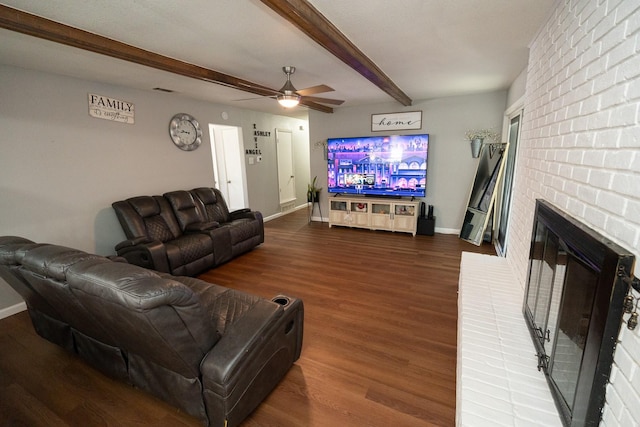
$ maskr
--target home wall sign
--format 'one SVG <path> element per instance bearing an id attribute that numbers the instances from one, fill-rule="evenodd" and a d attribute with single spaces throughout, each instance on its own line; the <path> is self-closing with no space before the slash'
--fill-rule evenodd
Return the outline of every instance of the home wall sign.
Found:
<path id="1" fill-rule="evenodd" d="M 267 138 L 271 137 L 271 131 L 265 131 L 257 130 L 257 126 L 254 122 L 253 126 L 253 130 L 254 148 L 249 149 L 249 148 L 245 149 L 245 155 L 262 155 L 261 149 L 259 147 L 258 142 L 259 142 L 258 138 L 263 137 L 267 137 Z"/>
<path id="2" fill-rule="evenodd" d="M 371 114 L 371 130 L 374 131 L 405 130 L 422 129 L 422 111 L 412 111 L 410 112 L 387 113 L 381 114 Z"/>
<path id="3" fill-rule="evenodd" d="M 88 103 L 89 115 L 95 118 L 119 122 L 129 124 L 134 124 L 134 112 L 135 114 L 134 104 L 129 102 L 111 98 L 105 96 L 89 93 L 88 94 Z"/>

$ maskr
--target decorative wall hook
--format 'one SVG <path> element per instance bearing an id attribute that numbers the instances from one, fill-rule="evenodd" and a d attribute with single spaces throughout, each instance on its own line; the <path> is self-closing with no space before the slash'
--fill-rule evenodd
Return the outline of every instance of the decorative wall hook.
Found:
<path id="1" fill-rule="evenodd" d="M 632 313 L 630 317 L 627 321 L 627 328 L 631 330 L 633 330 L 637 327 L 638 323 L 638 312 L 636 311 Z"/>
<path id="2" fill-rule="evenodd" d="M 488 144 L 484 144 L 489 146 L 490 152 L 490 158 L 492 159 L 497 151 L 501 154 L 504 152 L 506 143 L 490 143 Z"/>
<path id="3" fill-rule="evenodd" d="M 624 297 L 623 307 L 624 313 L 628 314 L 632 312 L 634 307 L 634 300 L 633 296 L 629 293 Z"/>

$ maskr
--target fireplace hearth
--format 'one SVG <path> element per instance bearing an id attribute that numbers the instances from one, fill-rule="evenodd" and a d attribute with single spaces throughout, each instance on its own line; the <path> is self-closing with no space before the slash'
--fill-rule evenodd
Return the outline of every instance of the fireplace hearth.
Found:
<path id="1" fill-rule="evenodd" d="M 544 372 L 560 415 L 565 426 L 599 426 L 616 343 L 622 321 L 624 301 L 629 289 L 628 281 L 621 279 L 631 277 L 635 256 L 544 200 L 537 200 L 530 253 L 528 279 L 524 297 L 523 312 L 537 352 L 538 368 Z"/>

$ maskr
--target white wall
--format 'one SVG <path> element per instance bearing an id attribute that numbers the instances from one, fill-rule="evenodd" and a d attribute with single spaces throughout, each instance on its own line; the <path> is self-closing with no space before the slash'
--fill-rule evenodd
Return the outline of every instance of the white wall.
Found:
<path id="1" fill-rule="evenodd" d="M 371 114 L 407 111 L 422 111 L 422 130 L 394 132 L 400 134 L 426 133 L 430 135 L 428 159 L 427 184 L 427 196 L 423 199 L 427 205 L 433 205 L 436 218 L 436 231 L 441 232 L 458 233 L 461 227 L 471 186 L 474 178 L 478 160 L 472 158 L 469 143 L 465 138 L 466 129 L 487 128 L 501 129 L 503 115 L 506 105 L 506 91 L 500 91 L 475 95 L 442 98 L 430 100 L 416 101 L 409 107 L 402 107 L 397 103 L 393 103 L 336 109 L 334 113 L 329 115 L 311 111 L 309 116 L 310 126 L 309 135 L 311 147 L 311 177 L 317 176 L 319 184 L 324 190 L 321 194 L 321 205 L 324 216 L 328 219 L 328 205 L 326 188 L 327 176 L 327 166 L 322 150 L 313 150 L 314 143 L 332 137 L 350 137 L 371 135 Z"/>
<path id="2" fill-rule="evenodd" d="M 508 108 L 512 106 L 517 102 L 524 96 L 526 88 L 526 83 L 527 69 L 525 68 L 516 78 L 510 87 L 508 91 L 507 98 L 507 104 L 506 104 Z"/>
<path id="3" fill-rule="evenodd" d="M 535 198 L 544 198 L 634 253 L 636 257 L 640 256 L 640 4 L 636 1 L 612 1 L 578 0 L 558 2 L 555 11 L 532 43 L 526 82 L 525 106 L 511 221 L 508 259 L 518 277 L 519 285 L 524 287 L 535 203 Z M 601 425 L 606 427 L 640 425 L 640 330 L 630 331 L 623 324 L 606 398 L 607 402 Z M 636 276 L 640 272 L 636 263 Z"/>
<path id="4" fill-rule="evenodd" d="M 0 207 L 0 235 L 19 235 L 35 241 L 64 245 L 104 255 L 114 254 L 114 245 L 125 238 L 111 206 L 112 202 L 138 195 L 161 194 L 168 191 L 214 185 L 208 123 L 242 126 L 245 148 L 253 147 L 253 123 L 258 129 L 272 132 L 272 137 L 258 139 L 264 162 L 246 165 L 250 207 L 268 216 L 279 213 L 277 174 L 275 167 L 275 127 L 293 129 L 295 155 L 304 176 L 297 185 L 296 192 L 300 204 L 306 203 L 306 177 L 308 173 L 308 133 L 299 130 L 300 126 L 307 127 L 307 121 L 260 113 L 188 99 L 175 94 L 136 90 L 0 65 Z M 87 93 L 93 93 L 130 102 L 135 105 L 135 124 L 131 125 L 93 118 L 88 115 Z M 177 149 L 168 136 L 168 122 L 178 112 L 190 113 L 200 121 L 203 129 L 203 143 L 197 150 L 188 152 Z M 0 310 L 22 301 L 5 283 L 0 281 Z M 225 122 L 220 115 L 224 110 L 230 116 Z"/>

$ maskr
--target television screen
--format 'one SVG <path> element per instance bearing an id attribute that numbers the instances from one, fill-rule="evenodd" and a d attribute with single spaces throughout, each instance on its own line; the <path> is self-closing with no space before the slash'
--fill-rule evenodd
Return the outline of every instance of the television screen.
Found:
<path id="1" fill-rule="evenodd" d="M 328 177 L 328 193 L 357 194 L 379 196 L 393 196 L 424 197 L 426 193 L 427 161 L 429 134 L 403 135 L 333 138 L 327 139 Z"/>

